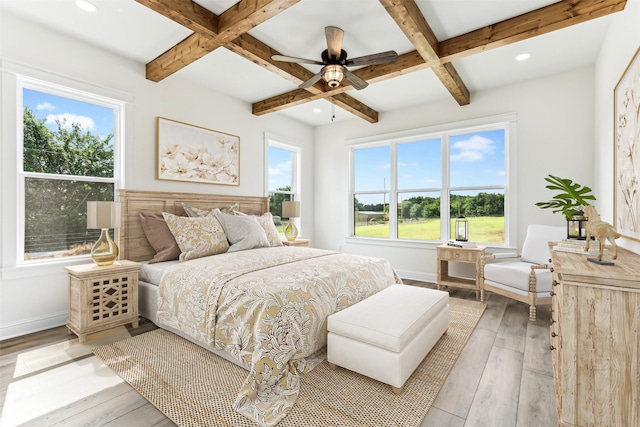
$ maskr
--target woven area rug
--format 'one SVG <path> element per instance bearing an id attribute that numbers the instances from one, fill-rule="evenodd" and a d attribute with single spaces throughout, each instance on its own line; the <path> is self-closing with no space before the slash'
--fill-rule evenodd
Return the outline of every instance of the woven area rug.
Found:
<path id="1" fill-rule="evenodd" d="M 342 368 L 331 370 L 326 360 L 310 372 L 301 376 L 301 392 L 293 409 L 278 425 L 279 427 L 326 426 L 420 426 L 426 414 L 486 307 L 479 302 L 450 298 L 450 327 L 407 381 L 402 394 L 396 396 L 389 386 Z M 254 426 L 253 422 L 234 411 L 231 406 L 243 381 L 247 375 L 247 371 L 170 332 L 160 329 L 94 349 L 94 354 L 176 424 L 180 426 Z"/>

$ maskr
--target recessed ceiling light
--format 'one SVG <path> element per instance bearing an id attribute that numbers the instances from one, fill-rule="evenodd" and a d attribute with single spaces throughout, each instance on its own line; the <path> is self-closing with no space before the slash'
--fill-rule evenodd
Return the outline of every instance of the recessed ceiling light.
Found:
<path id="1" fill-rule="evenodd" d="M 94 12 L 98 9 L 97 8 L 94 4 L 87 0 L 76 0 L 75 2 L 76 6 L 85 11 L 90 12 Z"/>
<path id="2" fill-rule="evenodd" d="M 529 53 L 523 53 L 518 55 L 514 58 L 518 61 L 524 61 L 530 58 L 531 56 L 531 54 Z"/>
<path id="3" fill-rule="evenodd" d="M 319 108 L 314 108 L 313 111 L 315 113 L 320 113 L 322 110 Z"/>

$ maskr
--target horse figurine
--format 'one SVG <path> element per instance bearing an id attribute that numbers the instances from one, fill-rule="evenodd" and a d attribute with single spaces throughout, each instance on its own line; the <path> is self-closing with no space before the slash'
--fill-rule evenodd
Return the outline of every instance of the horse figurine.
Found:
<path id="1" fill-rule="evenodd" d="M 599 253 L 597 257 L 598 261 L 602 260 L 605 244 L 607 240 L 610 242 L 614 249 L 614 254 L 612 258 L 614 261 L 617 257 L 618 248 L 615 239 L 621 237 L 621 234 L 616 231 L 612 225 L 601 220 L 600 216 L 594 206 L 589 205 L 584 208 L 584 214 L 588 219 L 586 227 L 586 246 L 585 248 L 588 252 L 590 243 L 591 236 L 594 236 L 599 242 Z"/>

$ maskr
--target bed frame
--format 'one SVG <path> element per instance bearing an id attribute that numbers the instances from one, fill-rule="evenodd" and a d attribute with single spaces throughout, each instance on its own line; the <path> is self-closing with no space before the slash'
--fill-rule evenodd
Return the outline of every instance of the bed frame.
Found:
<path id="1" fill-rule="evenodd" d="M 119 259 L 124 259 L 134 261 L 147 261 L 154 256 L 155 252 L 148 242 L 143 230 L 138 214 L 140 210 L 147 210 L 155 212 L 165 212 L 187 216 L 182 206 L 183 202 L 198 208 L 205 209 L 224 208 L 237 203 L 241 212 L 253 215 L 260 215 L 269 211 L 269 197 L 261 196 L 238 196 L 195 193 L 186 193 L 164 192 L 133 190 L 119 189 L 117 193 L 117 199 L 121 204 L 121 228 L 117 229 L 116 238 L 120 253 Z"/>

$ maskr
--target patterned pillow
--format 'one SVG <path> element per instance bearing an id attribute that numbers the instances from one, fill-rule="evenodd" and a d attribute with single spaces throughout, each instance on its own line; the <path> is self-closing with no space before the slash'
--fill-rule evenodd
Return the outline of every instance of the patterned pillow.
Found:
<path id="1" fill-rule="evenodd" d="M 212 210 L 208 210 L 195 207 L 183 202 L 182 201 L 182 206 L 185 211 L 189 217 L 202 217 L 206 216 L 212 212 Z M 234 214 L 239 212 L 239 203 L 234 204 L 224 208 L 220 209 L 221 212 L 228 214 Z"/>
<path id="2" fill-rule="evenodd" d="M 273 215 L 269 212 L 267 212 L 262 215 L 255 217 L 264 230 L 266 235 L 269 242 L 272 247 L 279 246 L 283 246 L 282 242 L 277 229 L 273 220 Z"/>
<path id="3" fill-rule="evenodd" d="M 183 202 L 182 201 L 182 206 L 186 213 L 187 213 L 188 217 L 204 217 L 211 213 L 211 210 L 207 210 L 195 207 Z"/>
<path id="4" fill-rule="evenodd" d="M 164 212 L 163 216 L 181 251 L 179 260 L 184 261 L 227 252 L 229 245 L 227 238 L 221 225 L 214 215 L 210 215 L 203 217 L 182 217 Z"/>

